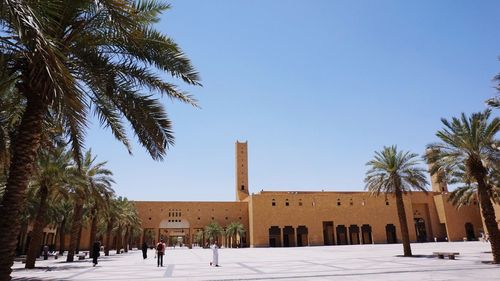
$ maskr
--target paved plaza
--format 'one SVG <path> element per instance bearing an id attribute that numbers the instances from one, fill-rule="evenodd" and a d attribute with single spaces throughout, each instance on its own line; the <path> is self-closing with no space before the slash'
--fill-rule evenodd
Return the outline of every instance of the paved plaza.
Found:
<path id="1" fill-rule="evenodd" d="M 69 263 L 64 262 L 65 258 L 37 261 L 38 268 L 33 270 L 25 270 L 20 262 L 15 263 L 13 269 L 14 280 L 420 280 L 500 280 L 500 266 L 485 263 L 492 260 L 489 243 L 479 242 L 444 242 L 440 243 L 431 243 L 411 244 L 415 257 L 408 258 L 402 257 L 402 244 L 304 247 L 296 248 L 263 248 L 219 249 L 219 267 L 208 266 L 212 255 L 211 249 L 190 249 L 184 248 L 168 249 L 164 261 L 164 267 L 157 267 L 153 249 L 148 252 L 148 259 L 142 260 L 142 251 L 132 251 L 121 255 L 101 256 L 98 266 L 94 268 L 90 259 Z M 461 253 L 456 260 L 438 259 L 432 256 L 433 251 L 456 251 Z"/>

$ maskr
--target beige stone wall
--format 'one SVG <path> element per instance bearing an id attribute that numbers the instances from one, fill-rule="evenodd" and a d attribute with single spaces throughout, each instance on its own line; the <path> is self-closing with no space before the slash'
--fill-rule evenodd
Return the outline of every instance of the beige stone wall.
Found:
<path id="1" fill-rule="evenodd" d="M 202 229 L 211 222 L 216 222 L 224 228 L 233 221 L 241 222 L 247 231 L 249 229 L 248 216 L 248 204 L 245 202 L 166 202 L 144 201 L 134 201 L 141 219 L 143 229 L 154 229 L 155 233 L 155 241 L 160 240 L 160 234 L 169 235 L 182 235 L 182 233 L 188 237 L 191 243 L 194 234 L 197 229 Z"/>
<path id="2" fill-rule="evenodd" d="M 334 229 L 339 225 L 343 225 L 347 228 L 352 225 L 356 225 L 360 228 L 359 233 L 361 241 L 361 228 L 365 223 L 372 227 L 372 242 L 377 243 L 386 243 L 387 239 L 385 227 L 388 223 L 396 226 L 397 238 L 401 239 L 399 222 L 396 209 L 395 198 L 391 196 L 387 197 L 388 206 L 384 195 L 373 197 L 367 192 L 262 192 L 252 196 L 250 209 L 252 218 L 251 245 L 255 247 L 264 247 L 269 245 L 269 228 L 276 225 L 282 229 L 286 226 L 292 226 L 295 230 L 300 225 L 307 226 L 309 245 L 324 245 L 323 230 L 323 222 L 333 221 Z M 411 241 L 416 239 L 414 224 L 411 216 L 413 209 L 409 197 L 405 196 L 404 200 L 408 219 L 408 223 Z M 335 234 L 335 241 L 338 242 L 338 238 Z M 271 205 L 274 199 L 275 206 Z"/>
<path id="3" fill-rule="evenodd" d="M 478 204 L 476 203 L 470 206 L 464 206 L 458 209 L 448 201 L 448 196 L 447 192 L 442 194 L 437 194 L 434 196 L 434 200 L 439 207 L 438 210 L 441 214 L 440 216 L 444 219 L 447 235 L 449 241 L 462 241 L 464 237 L 467 237 L 465 226 L 466 223 L 470 223 L 473 225 L 475 238 L 479 238 L 479 233 L 483 228 Z"/>

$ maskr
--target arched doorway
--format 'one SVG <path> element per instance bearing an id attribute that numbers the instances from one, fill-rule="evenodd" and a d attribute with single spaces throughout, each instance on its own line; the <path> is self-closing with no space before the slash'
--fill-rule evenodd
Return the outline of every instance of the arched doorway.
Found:
<path id="1" fill-rule="evenodd" d="M 333 221 L 323 221 L 323 231 L 324 245 L 334 245 L 335 243 L 334 230 L 333 226 Z"/>
<path id="2" fill-rule="evenodd" d="M 293 227 L 291 226 L 285 226 L 283 229 L 283 246 L 286 247 L 294 247 L 295 245 L 295 231 Z"/>
<path id="3" fill-rule="evenodd" d="M 299 247 L 304 246 L 308 246 L 308 229 L 306 226 L 300 225 L 297 228 L 297 246 Z"/>
<path id="4" fill-rule="evenodd" d="M 277 226 L 271 226 L 269 229 L 269 247 L 281 247 L 281 229 Z"/>
<path id="5" fill-rule="evenodd" d="M 388 244 L 393 243 L 397 243 L 396 227 L 392 224 L 387 224 L 386 227 L 387 242 Z"/>
<path id="6" fill-rule="evenodd" d="M 352 245 L 356 244 L 360 244 L 359 235 L 359 227 L 356 225 L 350 225 L 349 228 L 349 236 L 350 244 Z"/>
<path id="7" fill-rule="evenodd" d="M 425 222 L 423 218 L 414 218 L 417 241 L 418 242 L 427 242 L 427 235 L 426 231 Z"/>
<path id="8" fill-rule="evenodd" d="M 372 230 L 370 225 L 368 224 L 363 224 L 361 228 L 362 234 L 362 243 L 365 244 L 372 244 Z"/>
<path id="9" fill-rule="evenodd" d="M 158 238 L 163 239 L 167 246 L 184 245 L 190 245 L 191 241 L 190 236 L 191 236 L 190 231 L 190 225 L 188 221 L 184 219 L 179 219 L 175 220 L 169 219 L 165 219 L 160 222 L 159 229 L 159 233 Z"/>
<path id="10" fill-rule="evenodd" d="M 346 227 L 343 225 L 338 225 L 336 228 L 337 240 L 337 244 L 340 245 L 347 245 L 347 234 Z"/>
<path id="11" fill-rule="evenodd" d="M 473 224 L 469 222 L 468 221 L 465 225 L 465 229 L 467 240 L 470 241 L 476 240 Z"/>

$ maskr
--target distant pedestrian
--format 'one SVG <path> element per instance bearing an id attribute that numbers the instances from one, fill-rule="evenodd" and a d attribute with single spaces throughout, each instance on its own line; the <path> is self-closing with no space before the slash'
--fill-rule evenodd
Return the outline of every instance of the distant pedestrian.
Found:
<path id="1" fill-rule="evenodd" d="M 48 245 L 44 245 L 43 248 L 43 254 L 44 260 L 47 260 L 48 258 L 49 249 Z"/>
<path id="2" fill-rule="evenodd" d="M 163 256 L 165 252 L 165 244 L 162 238 L 161 241 L 156 245 L 157 257 L 157 266 L 160 267 L 160 266 L 163 267 Z"/>
<path id="3" fill-rule="evenodd" d="M 219 267 L 218 262 L 218 248 L 217 241 L 215 241 L 213 245 L 211 247 L 213 254 L 213 258 L 211 263 L 210 261 L 210 265 L 213 266 Z"/>
<path id="4" fill-rule="evenodd" d="M 93 259 L 93 266 L 95 267 L 98 263 L 98 258 L 100 255 L 100 253 L 101 245 L 99 241 L 95 241 L 93 245 L 92 251 Z"/>
<path id="5" fill-rule="evenodd" d="M 144 241 L 143 245 L 142 246 L 143 259 L 146 259 L 147 258 L 147 254 L 148 246 L 146 242 Z"/>

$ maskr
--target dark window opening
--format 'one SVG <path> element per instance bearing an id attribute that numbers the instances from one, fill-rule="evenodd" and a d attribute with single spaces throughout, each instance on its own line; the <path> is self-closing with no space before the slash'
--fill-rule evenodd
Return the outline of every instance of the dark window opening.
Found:
<path id="1" fill-rule="evenodd" d="M 245 189 L 244 185 L 241 185 L 241 190 L 245 190 Z"/>

